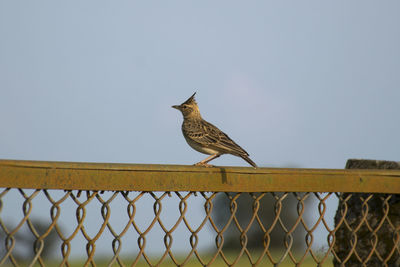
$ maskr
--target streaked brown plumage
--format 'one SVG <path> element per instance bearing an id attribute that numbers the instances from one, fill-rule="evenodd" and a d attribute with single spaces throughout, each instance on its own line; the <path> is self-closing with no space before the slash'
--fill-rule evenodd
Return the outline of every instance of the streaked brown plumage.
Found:
<path id="1" fill-rule="evenodd" d="M 231 139 L 226 134 L 210 123 L 206 121 L 201 117 L 200 112 L 194 97 L 196 93 L 194 93 L 190 98 L 180 105 L 171 106 L 181 111 L 183 115 L 184 119 L 182 126 L 182 132 L 188 144 L 194 149 L 202 153 L 212 155 L 207 158 L 195 164 L 195 165 L 208 166 L 208 162 L 224 154 L 230 154 L 241 157 L 243 159 L 251 165 L 256 168 L 257 166 L 249 157 L 248 153 Z"/>

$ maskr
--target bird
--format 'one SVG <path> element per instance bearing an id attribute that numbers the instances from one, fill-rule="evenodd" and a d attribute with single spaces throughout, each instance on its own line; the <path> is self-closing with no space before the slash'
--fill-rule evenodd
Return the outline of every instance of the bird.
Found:
<path id="1" fill-rule="evenodd" d="M 187 143 L 195 150 L 202 153 L 210 155 L 211 156 L 193 165 L 197 166 L 212 167 L 214 166 L 207 163 L 219 157 L 224 154 L 231 154 L 240 157 L 256 169 L 257 165 L 249 158 L 249 154 L 231 139 L 228 135 L 212 124 L 202 118 L 199 108 L 195 99 L 196 92 L 180 105 L 175 105 L 171 107 L 181 111 L 182 115 L 183 115 L 182 132 Z"/>

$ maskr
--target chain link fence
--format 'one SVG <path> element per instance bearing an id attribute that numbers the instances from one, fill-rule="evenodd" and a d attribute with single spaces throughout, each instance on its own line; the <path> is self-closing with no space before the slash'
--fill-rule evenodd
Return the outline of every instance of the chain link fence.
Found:
<path id="1" fill-rule="evenodd" d="M 269 191 L 247 192 L 165 191 L 139 191 L 135 190 L 104 192 L 97 190 L 85 191 L 41 188 L 27 189 L 8 187 L 0 190 L 0 266 L 400 266 L 400 198 L 398 194 L 389 193 L 381 189 L 382 193 L 361 193 L 356 189 L 357 193 L 319 192 L 273 192 Z M 389 176 L 396 179 L 394 192 L 400 192 L 398 172 L 390 172 Z M 354 177 L 366 181 L 359 174 Z M 20 173 L 13 178 L 21 179 Z M 230 179 L 228 175 L 220 181 Z M 325 176 L 331 175 L 327 169 Z M 0 165 L 0 184 L 2 174 Z"/>

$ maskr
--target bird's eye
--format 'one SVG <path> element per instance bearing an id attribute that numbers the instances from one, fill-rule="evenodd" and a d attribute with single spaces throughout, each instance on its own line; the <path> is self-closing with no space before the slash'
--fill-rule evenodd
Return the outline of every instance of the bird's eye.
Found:
<path id="1" fill-rule="evenodd" d="M 186 109 L 188 107 L 185 105 L 181 107 L 184 109 Z"/>

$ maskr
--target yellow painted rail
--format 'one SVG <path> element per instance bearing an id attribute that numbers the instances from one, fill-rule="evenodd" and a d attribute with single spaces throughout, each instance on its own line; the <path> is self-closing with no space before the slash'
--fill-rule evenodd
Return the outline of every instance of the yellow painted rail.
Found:
<path id="1" fill-rule="evenodd" d="M 358 170 L 324 169 L 253 168 L 245 167 L 217 167 L 209 168 L 192 166 L 172 165 L 128 164 L 100 163 L 56 162 L 38 161 L 0 160 L 0 187 L 77 190 L 156 191 L 198 191 L 251 192 L 266 192 L 270 191 L 281 192 L 359 192 L 382 193 L 400 193 L 400 170 Z"/>

